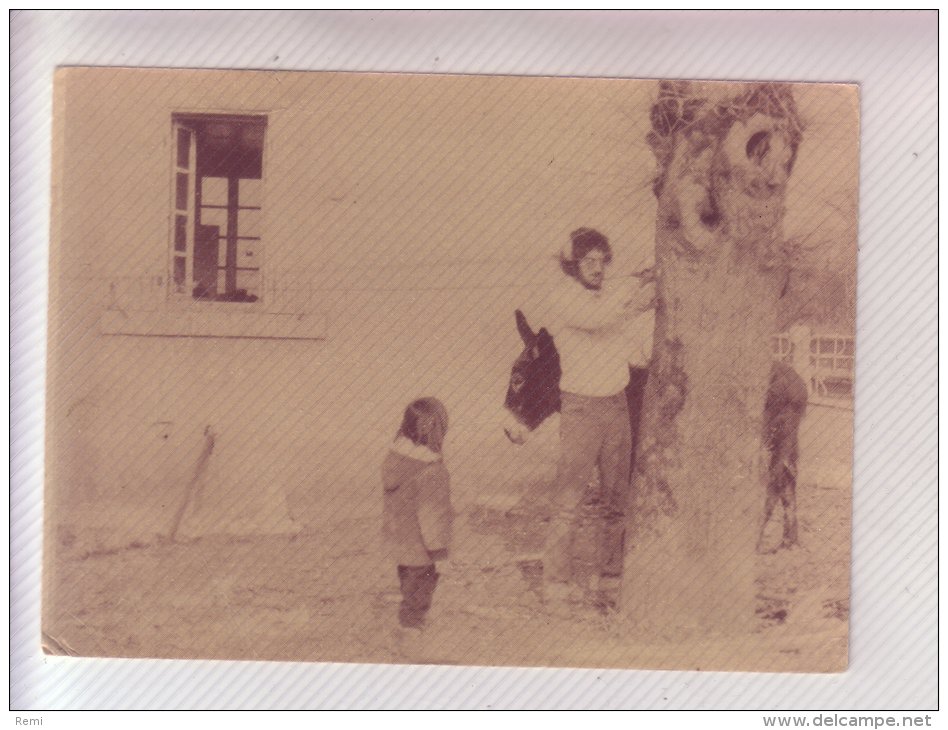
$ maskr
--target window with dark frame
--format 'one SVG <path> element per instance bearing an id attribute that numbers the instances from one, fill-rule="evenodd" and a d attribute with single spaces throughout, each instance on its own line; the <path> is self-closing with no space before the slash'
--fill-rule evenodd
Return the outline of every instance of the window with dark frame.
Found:
<path id="1" fill-rule="evenodd" d="M 171 284 L 173 294 L 203 301 L 234 302 L 256 302 L 262 290 L 262 244 L 263 152 L 267 118 L 263 116 L 194 114 L 173 114 L 172 118 L 174 147 Z"/>

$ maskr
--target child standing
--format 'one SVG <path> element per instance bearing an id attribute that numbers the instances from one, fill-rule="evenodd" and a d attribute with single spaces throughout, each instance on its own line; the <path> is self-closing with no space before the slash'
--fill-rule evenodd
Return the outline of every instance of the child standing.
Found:
<path id="1" fill-rule="evenodd" d="M 399 624 L 406 629 L 423 629 L 439 577 L 435 561 L 446 559 L 450 541 L 453 516 L 449 486 L 449 474 L 442 460 L 442 447 L 448 424 L 447 410 L 436 398 L 422 398 L 411 403 L 405 411 L 401 427 L 382 466 L 382 478 L 384 490 L 383 535 L 390 557 L 397 567 L 402 597 L 399 613 Z"/>

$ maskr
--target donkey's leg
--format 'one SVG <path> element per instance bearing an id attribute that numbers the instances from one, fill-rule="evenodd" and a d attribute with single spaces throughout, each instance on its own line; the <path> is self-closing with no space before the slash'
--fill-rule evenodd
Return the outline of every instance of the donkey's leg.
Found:
<path id="1" fill-rule="evenodd" d="M 798 533 L 796 491 L 796 475 L 795 470 L 784 466 L 780 495 L 784 511 L 784 523 L 782 547 L 789 548 L 798 544 Z"/>

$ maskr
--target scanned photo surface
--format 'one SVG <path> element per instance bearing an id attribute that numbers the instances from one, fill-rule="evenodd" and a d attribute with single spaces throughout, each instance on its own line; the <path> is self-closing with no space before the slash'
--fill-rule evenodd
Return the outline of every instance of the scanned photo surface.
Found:
<path id="1" fill-rule="evenodd" d="M 848 661 L 859 124 L 857 87 L 851 85 L 527 77 L 62 68 L 55 79 L 42 644 L 47 653 L 80 656 L 814 672 L 843 672 Z"/>

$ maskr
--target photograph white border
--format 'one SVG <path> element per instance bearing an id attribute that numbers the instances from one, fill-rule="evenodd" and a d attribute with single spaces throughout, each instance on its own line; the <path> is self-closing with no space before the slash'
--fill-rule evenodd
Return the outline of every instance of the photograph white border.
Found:
<path id="1" fill-rule="evenodd" d="M 11 274 L 10 707 L 15 710 L 96 709 L 534 708 L 818 710 L 822 709 L 919 710 L 937 707 L 937 366 L 937 12 L 856 11 L 582 11 L 389 11 L 27 11 L 10 13 Z M 861 86 L 862 118 L 850 669 L 839 675 L 716 673 L 94 659 L 47 657 L 40 650 L 44 402 L 53 69 L 63 65 L 540 75 L 855 82 Z"/>

